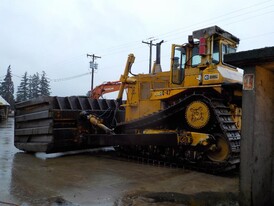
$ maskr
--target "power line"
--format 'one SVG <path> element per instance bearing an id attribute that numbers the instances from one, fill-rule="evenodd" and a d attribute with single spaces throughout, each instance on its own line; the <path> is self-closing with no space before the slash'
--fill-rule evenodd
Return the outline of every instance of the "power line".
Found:
<path id="1" fill-rule="evenodd" d="M 273 34 L 274 34 L 274 32 L 268 32 L 270 33 L 265 33 L 252 36 L 246 37 L 245 36 L 242 40 L 241 38 L 241 41 L 244 41 L 255 38 L 268 35 Z"/>
<path id="2" fill-rule="evenodd" d="M 218 19 L 223 19 L 226 17 L 226 20 L 229 21 L 232 19 L 234 19 L 251 13 L 255 11 L 254 10 L 245 12 L 246 13 L 239 14 L 235 16 L 235 15 L 229 18 L 226 16 L 230 16 L 232 14 L 236 14 L 245 10 L 256 7 L 256 12 L 260 11 L 273 7 L 273 5 L 265 6 L 266 3 L 273 2 L 270 0 L 267 1 L 265 1 L 258 3 L 242 8 L 232 11 L 216 17 L 199 22 L 193 24 L 186 27 L 177 29 L 163 34 L 158 35 L 161 36 L 166 36 L 164 35 L 171 36 L 176 36 L 176 34 L 180 33 L 180 36 L 183 32 L 190 31 L 185 29 L 187 28 L 194 27 L 200 24 Z M 115 48 L 120 49 L 127 48 L 127 49 L 122 51 L 114 52 L 105 53 L 103 56 L 111 55 L 123 52 L 124 51 L 128 51 L 128 46 L 140 41 L 131 41 L 133 42 L 129 42 L 117 46 L 111 47 L 109 48 Z M 91 73 L 83 73 L 85 74 L 76 75 L 71 77 L 55 79 L 51 79 L 51 81 L 57 82 L 62 81 L 64 81 L 72 79 L 77 78 L 90 74 Z M 239 21 L 235 22 L 234 20 L 233 23 L 229 22 L 226 25 L 232 24 L 258 17 L 258 15 L 255 15 Z M 253 38 L 258 37 L 264 35 L 271 34 L 274 32 L 270 32 L 272 33 L 269 33 L 258 35 L 251 37 L 241 38 L 241 40 L 245 40 L 249 38 Z M 259 15 L 260 16 L 269 14 L 270 13 L 274 12 L 274 11 L 270 11 Z M 166 41 L 169 41 L 175 38 L 171 38 L 170 39 Z M 138 61 L 135 63 L 144 62 L 142 61 Z M 265 7 L 258 8 L 259 6 L 263 6 Z M 65 59 L 64 61 L 60 61 L 63 62 L 67 62 Z M 144 48 L 142 47 L 135 47 L 138 48 Z M 81 54 L 82 57 L 85 54 Z M 73 58 L 70 58 L 70 62 L 71 60 Z M 111 49 L 107 49 L 108 51 Z M 177 39 L 179 39 L 180 38 L 176 38 Z M 79 56 L 78 54 L 77 57 Z"/>
<path id="3" fill-rule="evenodd" d="M 257 17 L 266 15 L 274 12 L 274 11 L 268 11 L 270 12 L 265 12 L 261 14 L 258 15 L 258 13 L 256 16 L 252 16 L 241 20 L 242 21 L 236 21 L 225 24 L 228 25 L 234 24 L 240 22 L 241 22 L 252 19 L 253 18 L 257 18 Z M 273 4 L 272 6 L 274 6 Z"/>
<path id="4" fill-rule="evenodd" d="M 254 7 L 271 1 L 266 1 L 264 2 L 257 4 L 259 3 L 257 3 L 248 7 L 239 9 L 228 13 L 218 17 L 214 17 L 214 18 L 199 22 L 183 28 L 184 29 L 182 32 L 182 28 L 180 29 L 174 30 L 177 32 L 172 31 L 158 36 L 158 38 L 162 37 L 160 38 L 171 36 L 176 36 L 176 34 L 180 34 L 180 37 L 176 38 L 171 38 L 165 41 L 166 42 L 171 41 L 169 40 L 177 39 L 181 38 L 182 33 L 188 32 L 190 30 L 185 28 L 187 28 L 194 27 L 205 22 L 212 21 L 216 22 L 216 18 L 220 20 L 220 18 L 225 20 L 229 20 L 237 18 L 241 16 L 249 14 L 254 13 L 253 9 L 252 11 L 245 12 L 244 14 L 240 14 L 236 16 L 233 16 L 229 18 L 225 17 L 231 14 Z M 242 20 L 236 22 L 224 24 L 227 25 L 228 25 L 241 22 L 247 20 L 258 17 L 258 15 L 254 15 L 246 19 L 242 19 Z M 112 49 L 112 52 L 104 54 L 103 56 L 111 55 L 121 53 L 126 50 L 116 52 L 115 51 L 114 53 Z M 260 9 L 256 8 L 256 12 L 264 10 L 274 6 L 274 5 L 269 5 L 271 6 L 266 6 Z M 274 11 L 269 11 L 271 12 L 266 12 L 264 13 L 259 15 L 259 16 L 266 15 L 273 12 Z M 128 51 L 128 47 L 127 47 L 126 51 Z M 138 48 L 143 48 L 141 47 L 135 47 Z M 120 47 L 121 49 L 124 47 Z M 136 42 L 135 40 L 134 43 Z M 178 32 L 179 31 L 181 32 Z M 167 35 L 168 34 L 170 35 Z"/>
<path id="5" fill-rule="evenodd" d="M 259 15 L 258 14 L 255 16 L 251 16 L 247 18 L 236 21 L 230 22 L 223 25 L 229 25 L 234 24 L 245 21 L 250 20 L 254 18 L 258 18 L 256 17 L 261 16 L 267 15 L 271 13 L 274 13 L 274 11 L 268 11 L 270 12 L 265 12 Z M 167 40 L 168 41 L 169 41 L 177 39 L 181 39 L 181 35 L 180 37 L 176 37 L 176 38 L 174 37 Z M 241 38 L 241 42 L 243 39 L 244 38 Z M 240 16 L 242 15 L 237 15 Z M 272 6 L 274 6 L 273 4 Z"/>
<path id="6" fill-rule="evenodd" d="M 90 75 L 90 72 L 85 73 L 81 74 L 68 77 L 64 78 L 60 78 L 54 79 L 49 78 L 50 80 L 50 81 L 54 82 L 58 82 L 70 80 L 82 77 L 88 75 Z"/>
<path id="7" fill-rule="evenodd" d="M 157 35 L 156 34 L 157 38 L 163 38 L 168 36 L 172 36 L 175 34 L 180 33 L 188 32 L 189 30 L 189 28 L 195 27 L 202 24 L 203 23 L 205 23 L 209 21 L 212 21 L 216 22 L 216 19 L 220 20 L 220 18 L 225 19 L 227 19 L 227 17 L 225 17 L 235 13 L 255 7 L 256 7 L 256 12 L 274 6 L 272 5 L 261 8 L 258 8 L 258 6 L 263 6 L 261 5 L 274 1 L 272 0 L 267 0 L 269 1 L 265 1 L 258 3 L 256 3 L 247 7 L 245 7 L 229 12 L 216 17 L 215 17 L 201 21 L 182 28 L 178 28 L 178 29 L 161 34 Z M 130 45 L 131 44 L 139 42 L 140 41 L 134 40 L 136 41 L 132 41 L 132 43 L 129 42 L 125 44 L 119 45 L 117 47 L 118 48 Z M 255 12 L 253 10 L 251 11 L 244 13 L 246 14 Z M 242 14 L 240 14 L 236 17 L 244 15 Z M 236 18 L 234 17 L 232 17 L 227 20 L 229 20 L 232 18 Z M 116 47 L 112 47 L 115 48 L 117 48 Z M 174 34 L 172 34 L 173 32 Z M 109 50 L 108 48 L 107 50 Z"/>
<path id="8" fill-rule="evenodd" d="M 260 5 L 260 6 L 264 4 L 272 1 L 273 0 L 270 0 L 266 1 L 254 4 L 248 7 L 246 7 L 239 9 L 235 10 L 231 12 L 226 13 L 219 16 L 215 16 L 215 17 L 204 20 L 190 25 L 182 28 L 179 28 L 175 30 L 158 35 L 162 38 L 163 38 L 174 35 L 175 34 L 187 32 L 190 28 L 194 27 L 198 27 L 197 26 L 207 22 L 212 22 L 210 21 L 216 22 L 216 20 L 217 18 L 219 22 L 221 18 L 222 19 L 226 19 L 230 20 L 232 18 L 236 18 L 234 17 L 230 17 L 229 19 L 225 16 L 229 16 L 230 14 L 237 13 L 237 12 L 255 7 L 256 7 L 256 12 L 272 6 L 274 5 L 272 5 L 265 7 L 259 9 L 257 6 Z M 252 13 L 255 11 L 248 11 L 250 12 L 246 12 L 245 14 Z M 241 16 L 242 14 L 242 13 L 237 16 L 235 17 Z M 172 34 L 173 32 L 174 34 Z"/>
<path id="9" fill-rule="evenodd" d="M 47 77 L 51 82 L 59 82 L 71 80 L 75 79 L 92 74 L 89 72 L 85 72 L 87 73 L 84 73 L 68 77 L 62 78 L 55 78 L 55 79 Z M 245 38 L 241 38 L 241 41 L 249 40 L 250 39 L 259 37 L 267 35 L 273 34 L 274 32 L 269 32 L 267 33 L 263 33 L 258 35 L 243 37 Z M 147 58 L 143 58 L 145 59 L 140 59 L 137 61 L 135 61 L 135 64 L 141 63 L 150 60 Z M 114 65 L 110 66 L 112 67 L 107 67 L 103 68 L 106 70 L 111 69 L 116 66 Z M 169 59 L 170 57 L 170 55 L 166 55 L 161 58 L 163 59 Z M 18 78 L 22 78 L 22 76 L 17 75 L 13 73 L 12 72 L 12 76 L 14 76 Z M 6 76 L 4 75 L 0 77 L 1 78 L 3 79 Z M 31 77 L 30 75 L 29 77 Z"/>
<path id="10" fill-rule="evenodd" d="M 178 29 L 161 34 L 158 35 L 159 38 L 169 37 L 170 36 L 174 36 L 177 34 L 183 35 L 181 34 L 190 30 L 188 29 L 202 24 L 207 22 L 214 21 L 226 18 L 227 20 L 251 13 L 255 12 L 253 11 L 246 12 L 243 14 L 239 14 L 239 15 L 228 18 L 226 17 L 228 16 L 235 13 L 241 12 L 248 9 L 256 7 L 256 12 L 266 9 L 274 5 L 266 6 L 268 7 L 258 8 L 258 7 L 270 2 L 272 2 L 272 0 L 267 0 L 269 1 L 265 1 L 258 3 L 253 4 L 249 6 L 245 7 L 226 13 L 219 16 L 201 21 L 182 28 L 178 28 Z M 104 49 L 104 50 L 111 51 L 104 54 L 101 56 L 106 56 L 121 53 L 125 51 L 128 51 L 128 49 L 130 45 L 134 45 L 139 42 L 141 42 L 139 40 L 135 40 L 126 43 Z M 64 62 L 73 61 L 73 58 L 69 58 L 69 60 L 64 60 L 57 63 L 57 65 L 62 63 Z M 84 54 L 80 54 L 82 55 L 77 55 L 74 59 L 77 57 L 84 56 Z M 257 15 L 252 17 L 251 18 L 257 17 Z M 232 23 L 227 23 L 230 24 L 236 23 L 234 22 Z M 115 53 L 114 50 L 118 50 Z M 139 48 L 143 48 L 141 47 L 136 47 Z M 176 38 L 172 38 L 170 39 L 174 39 Z M 238 20 L 237 23 L 239 22 Z"/>
<path id="11" fill-rule="evenodd" d="M 90 72 L 86 72 L 88 73 L 84 73 L 68 77 L 64 78 L 55 78 L 55 79 L 47 77 L 50 81 L 54 82 L 58 82 L 71 80 L 82 77 L 88 75 L 90 75 Z M 267 32 L 269 33 L 258 34 L 260 35 L 249 36 L 242 38 L 241 37 L 241 41 L 249 40 L 250 39 L 259 37 L 267 35 L 273 34 L 274 32 Z M 139 63 L 140 63 L 144 62 L 148 60 L 149 59 L 145 58 L 135 62 L 135 65 Z M 19 78 L 22 78 L 22 76 L 17 75 L 13 73 L 12 72 L 12 76 Z M 163 56 L 163 58 L 168 58 L 170 57 L 168 54 L 167 56 Z M 110 68 L 106 67 L 104 68 L 105 70 L 110 69 Z M 4 75 L 0 77 L 2 79 L 6 76 Z M 112 67 L 116 65 L 114 65 L 113 64 L 111 68 L 114 68 Z M 136 47 L 139 48 L 141 47 Z M 29 77 L 31 77 L 30 75 Z"/>

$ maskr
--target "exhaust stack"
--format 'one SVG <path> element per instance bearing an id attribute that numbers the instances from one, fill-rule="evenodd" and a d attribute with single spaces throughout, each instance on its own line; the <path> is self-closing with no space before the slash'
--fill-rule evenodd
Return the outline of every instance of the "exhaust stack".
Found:
<path id="1" fill-rule="evenodd" d="M 155 73 L 162 72 L 160 60 L 161 60 L 161 45 L 164 41 L 163 39 L 162 41 L 156 44 L 156 61 L 154 63 L 152 73 L 155 74 Z"/>

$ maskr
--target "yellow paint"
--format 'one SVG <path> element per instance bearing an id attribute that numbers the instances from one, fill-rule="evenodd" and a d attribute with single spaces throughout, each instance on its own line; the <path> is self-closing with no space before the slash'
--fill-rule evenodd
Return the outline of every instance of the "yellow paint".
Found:
<path id="1" fill-rule="evenodd" d="M 162 129 L 163 130 L 159 129 L 147 129 L 143 131 L 143 134 L 154 134 L 169 133 L 178 133 L 174 130 Z"/>
<path id="2" fill-rule="evenodd" d="M 217 162 L 221 162 L 227 159 L 230 153 L 229 143 L 227 141 L 224 137 L 220 136 L 216 138 L 216 145 L 210 150 L 207 153 L 208 158 L 213 161 Z"/>
<path id="3" fill-rule="evenodd" d="M 208 140 L 210 138 L 209 134 L 202 133 L 190 132 L 191 137 L 192 139 L 191 146 L 203 145 L 204 146 L 208 145 L 207 139 Z"/>
<path id="4" fill-rule="evenodd" d="M 181 93 L 187 89 L 185 88 L 179 88 L 175 89 L 169 88 L 165 88 L 163 89 L 152 90 L 151 93 L 151 98 L 149 99 L 153 100 L 157 100 L 166 99 L 178 94 Z"/>
<path id="5" fill-rule="evenodd" d="M 158 111 L 162 109 L 162 103 L 160 100 L 154 101 L 151 100 L 152 90 L 155 89 L 159 90 L 161 88 L 165 89 L 170 87 L 169 80 L 169 72 L 159 72 L 161 73 L 153 74 L 139 74 L 133 78 L 137 81 L 136 82 L 129 85 L 128 88 L 127 96 L 126 111 L 126 121 L 128 121 L 139 118 L 152 113 Z"/>
<path id="6" fill-rule="evenodd" d="M 128 121 L 140 118 L 158 111 L 164 109 L 165 101 L 170 100 L 174 103 L 186 90 L 204 89 L 211 88 L 221 94 L 233 95 L 241 97 L 241 91 L 234 89 L 230 90 L 226 93 L 225 89 L 227 88 L 221 86 L 224 83 L 238 82 L 240 77 L 239 72 L 233 67 L 223 63 L 222 43 L 228 45 L 232 48 L 237 46 L 237 42 L 227 36 L 209 31 L 209 33 L 204 33 L 204 38 L 206 38 L 206 52 L 200 56 L 197 52 L 199 49 L 199 44 L 190 42 L 182 45 L 173 44 L 171 50 L 170 71 L 161 71 L 150 74 L 139 74 L 132 77 L 128 76 L 130 72 L 130 67 L 134 60 L 131 54 L 132 59 L 129 58 L 126 66 L 125 71 L 120 80 L 124 83 L 128 83 L 127 101 L 125 105 L 126 115 L 125 119 Z M 187 119 L 189 120 L 193 128 L 201 128 L 208 120 L 192 122 L 190 116 L 194 114 L 189 110 Z M 220 46 L 218 48 L 219 56 L 218 54 L 219 62 L 213 61 L 213 55 L 216 59 L 216 52 L 213 54 L 214 45 Z M 209 112 L 204 105 L 199 105 L 205 110 L 198 115 L 203 115 L 203 118 L 208 119 Z M 179 57 L 181 61 L 177 61 Z M 178 67 L 178 62 L 180 63 Z"/>
<path id="7" fill-rule="evenodd" d="M 210 112 L 208 107 L 204 102 L 198 101 L 194 101 L 187 107 L 186 112 L 186 118 L 188 125 L 195 129 L 199 129 L 203 127 L 208 123 L 210 116 Z"/>
<path id="8" fill-rule="evenodd" d="M 207 68 L 203 71 L 202 79 L 202 83 L 205 85 L 212 84 L 210 85 L 215 84 L 219 84 L 223 82 L 223 78 L 219 71 L 218 71 L 216 66 L 211 66 Z"/>
<path id="9" fill-rule="evenodd" d="M 237 107 L 237 105 L 233 104 L 231 104 L 230 107 L 232 115 L 233 120 L 235 123 L 238 129 L 241 130 L 242 120 L 242 108 Z"/>

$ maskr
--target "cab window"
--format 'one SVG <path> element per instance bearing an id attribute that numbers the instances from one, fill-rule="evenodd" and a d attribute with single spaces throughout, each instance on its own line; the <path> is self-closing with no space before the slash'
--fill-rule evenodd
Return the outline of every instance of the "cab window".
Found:
<path id="1" fill-rule="evenodd" d="M 217 64 L 218 62 L 219 64 L 220 58 L 220 54 L 219 45 L 219 41 L 214 41 L 213 46 L 213 52 L 212 59 L 213 63 Z"/>
<path id="2" fill-rule="evenodd" d="M 222 60 L 224 55 L 224 54 L 235 53 L 236 52 L 236 48 L 232 47 L 231 46 L 226 44 L 222 44 Z"/>
<path id="3" fill-rule="evenodd" d="M 192 67 L 194 67 L 198 66 L 201 62 L 201 56 L 199 54 L 199 47 L 198 45 L 194 45 L 193 49 L 192 50 L 192 64 L 191 62 Z"/>
<path id="4" fill-rule="evenodd" d="M 184 78 L 184 71 L 186 59 L 186 51 L 184 47 L 180 46 L 175 46 L 174 51 L 174 56 L 172 60 L 172 83 L 177 84 L 181 84 Z"/>

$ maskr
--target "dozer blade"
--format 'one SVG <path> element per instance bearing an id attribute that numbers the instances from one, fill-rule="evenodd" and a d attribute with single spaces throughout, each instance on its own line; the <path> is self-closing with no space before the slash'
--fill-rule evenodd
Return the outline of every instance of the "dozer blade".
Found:
<path id="1" fill-rule="evenodd" d="M 52 97 L 50 96 L 46 97 L 40 97 L 32 100 L 16 103 L 15 120 L 15 136 L 14 143 L 17 148 L 29 152 L 43 152 L 50 153 L 86 149 L 95 147 L 89 144 L 83 133 L 87 132 L 85 127 L 79 122 L 79 115 L 81 111 L 91 112 L 98 115 L 107 114 L 109 121 L 105 123 L 110 125 L 110 124 L 114 117 L 116 121 L 123 121 L 124 115 L 124 111 L 119 109 L 117 111 L 117 103 L 115 100 L 93 99 L 86 97 L 79 97 L 75 96 L 67 97 Z"/>

